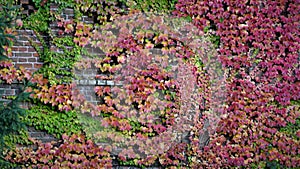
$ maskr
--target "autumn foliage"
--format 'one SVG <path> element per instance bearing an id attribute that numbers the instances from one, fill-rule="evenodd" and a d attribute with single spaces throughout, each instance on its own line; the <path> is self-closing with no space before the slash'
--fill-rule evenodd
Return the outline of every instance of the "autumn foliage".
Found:
<path id="1" fill-rule="evenodd" d="M 33 100 L 55 107 L 60 111 L 78 110 L 82 113 L 89 113 L 93 116 L 102 118 L 99 122 L 105 129 L 92 134 L 96 137 L 108 139 L 111 145 L 103 149 L 82 135 L 63 136 L 63 140 L 58 143 L 36 143 L 38 149 L 17 149 L 9 153 L 6 158 L 9 161 L 34 167 L 101 168 L 112 168 L 112 155 L 115 155 L 123 165 L 150 166 L 154 164 L 166 167 L 211 168 L 222 168 L 237 166 L 268 167 L 271 163 L 281 167 L 296 168 L 300 166 L 300 129 L 296 128 L 293 132 L 287 131 L 286 127 L 299 125 L 300 74 L 299 59 L 300 40 L 299 36 L 300 4 L 298 0 L 268 1 L 232 1 L 204 0 L 200 1 L 178 0 L 171 17 L 184 19 L 184 22 L 191 22 L 197 29 L 189 30 L 187 34 L 181 35 L 165 26 L 169 24 L 159 15 L 145 15 L 134 9 L 123 9 L 120 1 L 106 1 L 100 4 L 80 1 L 73 5 L 63 4 L 85 15 L 92 14 L 96 16 L 93 24 L 87 24 L 80 20 L 81 15 L 75 15 L 73 19 L 69 20 L 55 14 L 57 26 L 59 30 L 57 36 L 71 36 L 77 48 L 91 46 L 105 52 L 105 57 L 93 56 L 75 63 L 74 68 L 81 70 L 94 67 L 104 76 L 96 76 L 95 79 L 108 79 L 122 86 L 95 86 L 94 92 L 101 101 L 98 105 L 89 104 L 76 88 L 76 83 L 51 84 L 48 79 L 37 73 L 32 73 L 21 67 L 15 68 L 11 61 L 0 61 L 0 79 L 9 85 L 14 81 L 29 81 L 31 85 L 27 89 Z M 174 131 L 180 134 L 186 133 L 186 123 L 189 128 L 187 139 L 172 140 Z M 209 135 L 209 144 L 203 144 L 201 138 L 206 131 Z M 189 109 L 196 105 L 194 112 L 182 111 L 185 105 Z M 202 40 L 195 43 L 191 40 L 195 34 Z M 186 100 L 185 93 L 196 93 Z M 182 72 L 188 73 L 183 79 L 179 78 Z M 155 48 L 161 52 L 157 55 L 153 55 Z M 177 70 L 172 70 L 175 64 L 179 65 Z M 195 86 L 184 81 L 194 82 Z M 184 105 L 184 101 L 192 102 Z M 217 85 L 212 84 L 216 81 Z"/>
<path id="2" fill-rule="evenodd" d="M 27 167 L 36 168 L 112 168 L 112 160 L 108 151 L 103 148 L 99 146 L 94 144 L 91 140 L 87 140 L 83 135 L 74 135 L 70 136 L 64 135 L 62 137 L 62 141 L 58 147 L 50 143 L 46 143 L 44 144 L 37 142 L 34 144 L 38 147 L 34 152 L 32 149 L 28 148 L 17 150 L 8 154 L 6 158 L 12 162 L 17 164 L 19 163 L 23 164 L 23 163 L 27 164 Z"/>
<path id="3" fill-rule="evenodd" d="M 203 161 L 214 160 L 207 165 L 216 164 L 212 166 L 248 165 L 251 163 L 258 163 L 261 161 L 277 161 L 281 164 L 290 167 L 294 167 L 299 166 L 299 138 L 297 139 L 280 131 L 280 127 L 284 127 L 289 123 L 295 123 L 295 119 L 299 118 L 299 104 L 294 104 L 299 98 L 299 15 L 299 1 L 199 1 L 195 4 L 194 1 L 179 1 L 176 6 L 175 14 L 179 16 L 190 16 L 195 24 L 201 29 L 209 28 L 214 30 L 214 34 L 220 38 L 220 43 L 218 51 L 220 60 L 225 68 L 230 70 L 227 86 L 229 92 L 227 99 L 228 107 L 226 111 L 226 115 L 221 121 L 217 131 L 211 142 L 199 156 Z M 200 166 L 204 164 L 199 163 Z"/>

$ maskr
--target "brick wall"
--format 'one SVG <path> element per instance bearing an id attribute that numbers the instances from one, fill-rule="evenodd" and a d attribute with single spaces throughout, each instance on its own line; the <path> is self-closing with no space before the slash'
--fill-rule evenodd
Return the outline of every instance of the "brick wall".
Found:
<path id="1" fill-rule="evenodd" d="M 40 45 L 40 43 L 37 38 L 35 34 L 32 30 L 18 30 L 17 32 L 16 41 L 14 44 L 14 46 L 12 48 L 12 59 L 15 64 L 17 67 L 22 66 L 29 70 L 34 71 L 35 71 L 41 67 L 43 63 L 40 61 L 39 56 L 35 49 L 34 48 L 30 43 L 29 40 L 30 39 L 35 43 L 39 45 Z"/>
<path id="2" fill-rule="evenodd" d="M 17 67 L 22 66 L 29 70 L 33 72 L 39 69 L 43 64 L 40 60 L 39 55 L 30 43 L 29 40 L 30 39 L 35 43 L 40 44 L 35 34 L 32 30 L 18 30 L 17 32 L 16 41 L 12 49 L 12 59 L 14 63 Z M 89 68 L 91 69 L 79 70 L 75 70 L 76 75 L 78 76 L 78 80 L 73 80 L 77 83 L 77 87 L 86 98 L 89 102 L 96 104 L 99 102 L 94 91 L 94 87 L 98 85 L 104 86 L 108 85 L 112 85 L 112 81 L 106 80 L 96 80 L 95 77 L 97 74 L 97 68 Z M 19 92 L 20 85 L 15 83 L 10 85 L 4 84 L 0 84 L 0 93 L 6 96 L 10 96 L 15 95 Z M 30 135 L 44 142 L 52 141 L 56 139 L 55 138 L 43 132 L 34 130 L 35 129 L 30 128 Z M 21 0 L 22 6 L 24 9 L 22 13 L 28 15 L 33 12 L 35 12 L 33 5 L 30 5 L 30 0 Z M 68 20 L 74 18 L 74 13 L 72 9 L 65 9 L 63 12 L 62 17 Z M 98 49 L 87 46 L 88 52 L 92 54 L 96 54 L 100 57 L 104 55 L 104 53 Z M 57 35 L 58 31 L 57 23 L 54 22 L 49 24 L 52 32 Z M 84 16 L 82 20 L 86 23 L 93 23 L 93 18 L 88 17 Z M 208 134 L 201 138 L 201 144 L 206 144 L 209 138 Z M 58 5 L 52 4 L 49 10 L 55 11 L 58 9 Z M 118 168 L 123 169 L 128 167 L 122 167 L 115 163 L 114 164 L 114 168 Z M 183 141 L 187 141 L 188 133 L 183 136 Z M 55 46 L 50 46 L 52 50 L 56 50 Z M 157 167 L 149 167 L 152 168 L 159 168 Z M 129 168 L 135 168 L 134 166 Z M 43 37 L 46 39 L 48 37 Z M 152 51 L 155 53 L 156 51 Z"/>
<path id="3" fill-rule="evenodd" d="M 31 71 L 34 72 L 40 68 L 43 64 L 40 59 L 38 54 L 28 39 L 40 46 L 42 46 L 33 30 L 17 30 L 16 40 L 12 49 L 12 56 L 11 58 L 17 67 L 22 66 Z M 75 72 L 79 80 L 75 81 L 78 85 L 78 89 L 84 94 L 87 100 L 95 104 L 99 101 L 96 97 L 94 92 L 94 88 L 97 83 L 95 80 L 95 76 L 97 73 L 97 69 L 92 68 L 90 69 L 80 70 Z M 0 94 L 3 94 L 5 96 L 12 96 L 17 94 L 19 90 L 18 84 L 15 83 L 11 85 L 1 84 L 0 87 Z M 22 12 L 23 15 L 29 15 L 34 12 L 36 12 L 34 6 L 30 0 L 21 0 Z M 65 20 L 69 20 L 74 18 L 74 13 L 73 9 L 65 9 L 61 15 Z M 87 46 L 88 52 L 92 54 L 96 54 L 101 57 L 105 54 L 98 49 Z M 54 35 L 58 35 L 58 31 L 59 29 L 55 21 L 48 24 L 51 30 Z M 85 16 L 83 16 L 82 21 L 86 23 L 93 23 L 93 18 Z M 59 6 L 55 4 L 50 4 L 50 11 L 57 11 Z M 49 43 L 51 50 L 57 51 L 56 47 Z M 41 36 L 46 40 L 50 37 Z M 98 83 L 100 84 L 105 84 L 107 83 Z"/>

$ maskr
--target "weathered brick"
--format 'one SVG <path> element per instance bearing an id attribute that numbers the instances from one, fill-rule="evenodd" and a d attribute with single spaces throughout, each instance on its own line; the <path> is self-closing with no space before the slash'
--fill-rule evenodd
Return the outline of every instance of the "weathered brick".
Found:
<path id="1" fill-rule="evenodd" d="M 30 5 L 28 5 L 28 10 L 31 11 L 29 10 L 34 10 L 35 9 L 34 6 Z"/>
<path id="2" fill-rule="evenodd" d="M 4 95 L 8 95 L 12 96 L 16 94 L 15 91 L 15 89 L 6 89 L 4 93 Z"/>
<path id="3" fill-rule="evenodd" d="M 19 41 L 19 43 L 23 46 L 30 46 L 31 45 L 29 41 Z"/>
<path id="4" fill-rule="evenodd" d="M 57 10 L 59 6 L 56 4 L 52 3 L 51 5 L 50 3 L 50 10 L 53 11 Z"/>
<path id="5" fill-rule="evenodd" d="M 28 58 L 28 62 L 36 62 L 37 60 L 37 58 L 33 57 L 35 58 Z"/>
<path id="6" fill-rule="evenodd" d="M 68 8 L 64 10 L 64 14 L 69 15 L 73 15 L 74 14 L 74 10 L 70 8 Z"/>
<path id="7" fill-rule="evenodd" d="M 39 57 L 39 54 L 37 53 L 33 53 L 34 58 L 35 57 Z"/>
<path id="8" fill-rule="evenodd" d="M 13 57 L 33 57 L 33 54 L 31 53 L 23 53 L 25 52 L 18 53 L 20 52 L 16 53 L 14 50 L 13 53 Z"/>
<path id="9" fill-rule="evenodd" d="M 16 35 L 17 41 L 13 49 L 13 55 L 12 57 L 14 62 L 17 67 L 22 66 L 31 71 L 35 71 L 42 67 L 43 63 L 41 62 L 39 54 L 36 51 L 32 46 L 29 41 L 30 38 L 36 45 L 41 46 L 41 44 L 35 34 L 32 30 L 17 30 L 17 37 Z M 94 104 L 98 103 L 99 101 L 94 92 L 95 85 L 107 85 L 107 81 L 101 81 L 95 80 L 95 76 L 97 73 L 97 69 L 86 69 L 82 71 L 82 70 L 75 72 L 79 75 L 79 79 L 84 81 L 80 81 L 81 85 L 80 91 L 87 96 L 89 101 Z M 106 54 L 98 48 L 93 47 L 89 46 L 87 48 L 90 53 L 99 56 L 97 57 L 102 57 Z M 28 14 L 36 10 L 32 5 L 27 5 L 33 2 L 26 0 L 21 0 L 21 3 L 26 4 L 26 10 L 24 10 L 24 14 Z M 67 19 L 73 19 L 74 15 L 74 11 L 71 9 L 66 9 L 63 13 L 63 17 Z M 54 35 L 58 34 L 58 30 L 61 30 L 57 26 L 57 22 L 50 23 L 50 28 Z M 92 23 L 94 18 L 85 16 L 81 19 L 86 23 Z M 50 11 L 56 11 L 58 8 L 58 4 L 50 4 Z M 54 51 L 63 52 L 61 50 L 53 48 Z M 72 49 L 71 47 L 67 47 L 68 51 Z M 16 93 L 16 91 L 18 90 L 14 89 Z M 12 88 L 9 89 L 12 90 Z M 27 9 L 28 6 L 28 11 Z M 5 86 L 8 87 L 10 86 Z"/>
<path id="10" fill-rule="evenodd" d="M 23 4 L 29 4 L 29 0 L 21 0 L 20 3 Z"/>
<path id="11" fill-rule="evenodd" d="M 42 132 L 34 131 L 36 132 L 31 132 L 29 133 L 31 137 L 37 138 L 41 138 L 45 136 L 45 134 L 46 133 Z"/>
<path id="12" fill-rule="evenodd" d="M 36 51 L 33 47 L 29 46 L 31 47 L 28 47 L 28 52 L 36 52 Z"/>
<path id="13" fill-rule="evenodd" d="M 27 64 L 23 63 L 21 64 L 17 63 L 16 65 L 17 67 L 22 66 L 25 68 L 33 68 L 33 64 L 31 63 L 25 63 Z"/>
<path id="14" fill-rule="evenodd" d="M 28 47 L 19 47 L 21 46 L 17 47 L 17 51 L 26 52 L 28 52 Z"/>
<path id="15" fill-rule="evenodd" d="M 23 36 L 19 35 L 18 37 L 17 35 L 17 40 L 20 41 L 24 42 L 22 41 L 28 41 L 28 37 L 27 36 Z M 24 31 L 23 33 L 25 33 Z M 19 34 L 20 34 L 20 33 L 19 32 Z"/>
<path id="16" fill-rule="evenodd" d="M 20 58 L 19 56 L 18 61 L 18 63 L 23 62 L 28 62 L 28 59 L 26 58 Z"/>

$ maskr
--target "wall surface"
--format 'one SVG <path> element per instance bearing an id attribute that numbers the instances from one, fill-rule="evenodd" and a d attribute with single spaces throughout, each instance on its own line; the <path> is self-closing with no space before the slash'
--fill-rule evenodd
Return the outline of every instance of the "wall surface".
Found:
<path id="1" fill-rule="evenodd" d="M 37 37 L 34 31 L 30 30 L 17 30 L 16 41 L 12 49 L 12 59 L 14 63 L 17 67 L 22 66 L 33 73 L 43 66 L 43 62 L 42 62 L 38 53 L 34 48 L 31 43 L 32 42 L 42 46 Z M 112 81 L 108 80 L 98 80 L 94 77 L 99 74 L 96 68 L 89 68 L 91 69 L 79 70 L 74 70 L 77 77 L 74 81 L 77 85 L 77 87 L 89 102 L 96 104 L 100 101 L 96 96 L 94 90 L 95 86 L 105 86 L 112 85 Z M 30 128 L 29 133 L 31 137 L 35 138 L 44 142 L 48 142 L 55 141 L 56 138 L 42 131 L 35 130 L 34 128 Z M 13 96 L 17 94 L 20 90 L 20 84 L 12 83 L 11 85 L 3 84 L 0 85 L 0 91 L 2 91 L 4 96 Z M 22 14 L 28 15 L 33 12 L 35 12 L 33 7 L 28 0 L 21 0 L 22 6 L 25 9 Z M 87 51 L 91 54 L 97 55 L 99 57 L 103 57 L 104 53 L 98 49 L 87 46 L 89 47 L 86 47 Z M 72 9 L 66 9 L 61 16 L 67 20 L 74 18 L 74 13 Z M 57 35 L 59 29 L 57 23 L 53 22 L 48 24 L 54 35 Z M 208 133 L 205 133 L 201 139 L 201 144 L 206 144 L 209 138 Z M 91 23 L 93 19 L 88 17 L 83 17 L 83 22 L 87 23 Z M 57 51 L 56 47 L 48 42 L 46 42 L 53 51 Z M 51 11 L 55 11 L 58 9 L 56 5 L 52 4 L 50 8 Z M 114 168 L 126 169 L 124 168 L 136 168 L 134 167 L 129 167 L 119 166 L 118 167 L 116 163 Z M 188 141 L 188 134 L 185 134 L 183 140 L 184 141 Z M 43 36 L 46 41 L 50 37 Z M 24 107 L 28 107 L 28 105 L 24 105 Z M 84 55 L 83 58 L 87 58 Z"/>
<path id="2" fill-rule="evenodd" d="M 41 68 L 43 64 L 38 53 L 32 45 L 31 42 L 32 42 L 40 46 L 42 46 L 37 37 L 34 31 L 22 29 L 23 30 L 17 30 L 16 40 L 12 48 L 12 54 L 11 58 L 17 67 L 21 66 L 32 72 L 34 72 Z M 96 97 L 94 90 L 95 85 L 107 85 L 107 81 L 98 81 L 94 79 L 97 74 L 97 69 L 91 68 L 92 69 L 79 70 L 75 70 L 77 78 L 74 81 L 81 92 L 85 96 L 87 100 L 95 104 L 99 101 Z M 4 97 L 16 95 L 19 91 L 20 85 L 16 83 L 12 83 L 11 85 L 5 84 L 0 84 L 0 92 Z M 24 9 L 22 12 L 23 15 L 28 15 L 36 11 L 29 1 L 30 0 L 21 0 L 22 8 Z M 62 17 L 66 20 L 70 20 L 74 18 L 74 14 L 73 9 L 65 9 L 62 14 Z M 89 54 L 95 54 L 100 57 L 104 57 L 104 53 L 98 49 L 88 46 L 86 48 Z M 57 35 L 59 29 L 56 22 L 50 22 L 49 25 L 50 31 L 55 35 Z M 45 41 L 53 51 L 57 50 L 56 47 L 46 41 L 51 37 L 42 36 Z M 85 23 L 92 23 L 94 19 L 83 15 L 82 20 Z M 58 6 L 53 3 L 50 7 L 50 11 L 58 11 Z M 85 56 L 82 57 L 85 58 Z"/>

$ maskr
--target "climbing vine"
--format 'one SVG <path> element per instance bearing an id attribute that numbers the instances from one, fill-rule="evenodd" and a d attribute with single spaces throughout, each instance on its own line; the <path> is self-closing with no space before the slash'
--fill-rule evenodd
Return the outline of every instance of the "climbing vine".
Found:
<path id="1" fill-rule="evenodd" d="M 42 130 L 47 132 L 48 133 L 53 135 L 57 138 L 62 138 L 60 137 L 64 134 L 70 135 L 75 134 L 80 134 L 82 131 L 80 124 L 75 111 L 63 112 L 58 112 L 54 110 L 53 110 L 48 106 L 43 105 L 45 106 L 36 106 L 32 107 L 28 110 L 27 114 L 24 119 L 24 122 L 29 126 L 31 126 L 38 130 Z"/>
<path id="2" fill-rule="evenodd" d="M 126 1 L 120 0 L 95 2 L 85 1 L 33 0 L 33 12 L 21 15 L 15 24 L 18 29 L 32 30 L 38 41 L 29 38 L 44 66 L 33 73 L 22 67 L 15 67 L 10 60 L 0 60 L 0 78 L 2 83 L 10 84 L 14 82 L 26 83 L 26 92 L 31 92 L 31 99 L 46 105 L 35 106 L 28 110 L 25 121 L 38 129 L 44 130 L 55 135 L 63 140 L 56 143 L 31 142 L 38 146 L 37 150 L 29 149 L 16 149 L 7 154 L 6 160 L 17 164 L 40 168 L 45 166 L 62 167 L 112 167 L 112 154 L 116 157 L 119 165 L 132 165 L 142 167 L 156 165 L 167 167 L 207 168 L 246 167 L 250 166 L 254 168 L 283 167 L 296 168 L 300 166 L 299 148 L 299 102 L 300 96 L 299 79 L 299 14 L 299 1 L 244 1 L 240 2 L 226 1 L 191 1 L 187 0 L 169 1 L 144 1 L 134 0 Z M 76 77 L 72 69 L 82 70 L 95 67 L 100 74 L 95 76 L 96 80 L 110 80 L 114 82 L 124 82 L 123 86 L 114 85 L 108 86 L 95 86 L 95 93 L 100 102 L 96 105 L 88 103 L 72 81 Z M 170 13 L 197 27 L 197 38 L 204 41 L 197 42 L 199 48 L 187 39 L 180 39 L 175 32 L 168 29 L 166 19 L 161 23 L 155 21 L 161 20 L 160 16 L 138 15 L 140 11 L 147 12 L 163 12 Z M 182 89 L 183 81 L 195 82 L 197 91 L 193 98 L 199 107 L 194 113 L 182 112 L 184 105 L 181 99 L 187 97 Z M 11 56 L 10 39 L 14 29 L 4 29 L 0 28 L 1 55 Z M 170 130 L 179 126 L 183 129 L 185 124 L 192 124 L 185 139 L 173 142 Z M 179 64 L 185 65 L 178 72 L 190 72 L 189 76 L 181 80 L 172 74 L 172 66 Z M 194 93 L 195 86 L 185 84 L 184 89 L 188 93 Z M 88 52 L 87 48 L 100 50 L 105 54 L 100 56 L 94 53 Z M 82 126 L 77 126 L 76 110 L 85 113 L 78 116 Z M 65 10 L 73 10 L 72 18 L 64 16 Z M 94 142 L 108 143 L 113 146 L 97 146 Z M 186 116 L 192 117 L 193 123 L 186 123 Z M 224 81 L 220 80 L 223 69 L 226 73 Z M 54 3 L 58 5 L 57 10 L 50 10 Z M 162 52 L 156 56 L 153 51 L 158 49 Z M 225 89 L 217 88 L 225 83 Z M 170 145 L 162 144 L 167 141 Z M 121 151 L 115 151 L 121 147 Z M 185 133 L 175 130 L 181 134 Z"/>
<path id="3" fill-rule="evenodd" d="M 213 35 L 220 39 L 218 54 L 223 66 L 230 70 L 229 75 L 231 80 L 226 84 L 230 95 L 228 97 L 228 108 L 224 117 L 221 121 L 217 134 L 211 141 L 211 143 L 199 157 L 205 162 L 209 159 L 214 160 L 207 166 L 246 166 L 251 163 L 260 165 L 263 164 L 267 167 L 276 164 L 278 166 L 296 167 L 300 165 L 299 157 L 296 150 L 286 147 L 286 145 L 292 144 L 299 148 L 299 138 L 287 136 L 285 126 L 295 125 L 296 119 L 299 119 L 299 104 L 295 104 L 299 99 L 299 57 L 299 28 L 299 22 L 295 21 L 299 18 L 299 2 L 295 1 L 244 1 L 240 2 L 226 1 L 184 1 L 178 1 L 174 14 L 178 16 L 190 17 L 195 25 L 201 30 L 205 31 L 212 30 Z M 299 133 L 299 128 L 293 132 Z M 203 163 L 198 163 L 199 166 L 203 166 Z M 219 152 L 210 154 L 209 152 Z"/>

